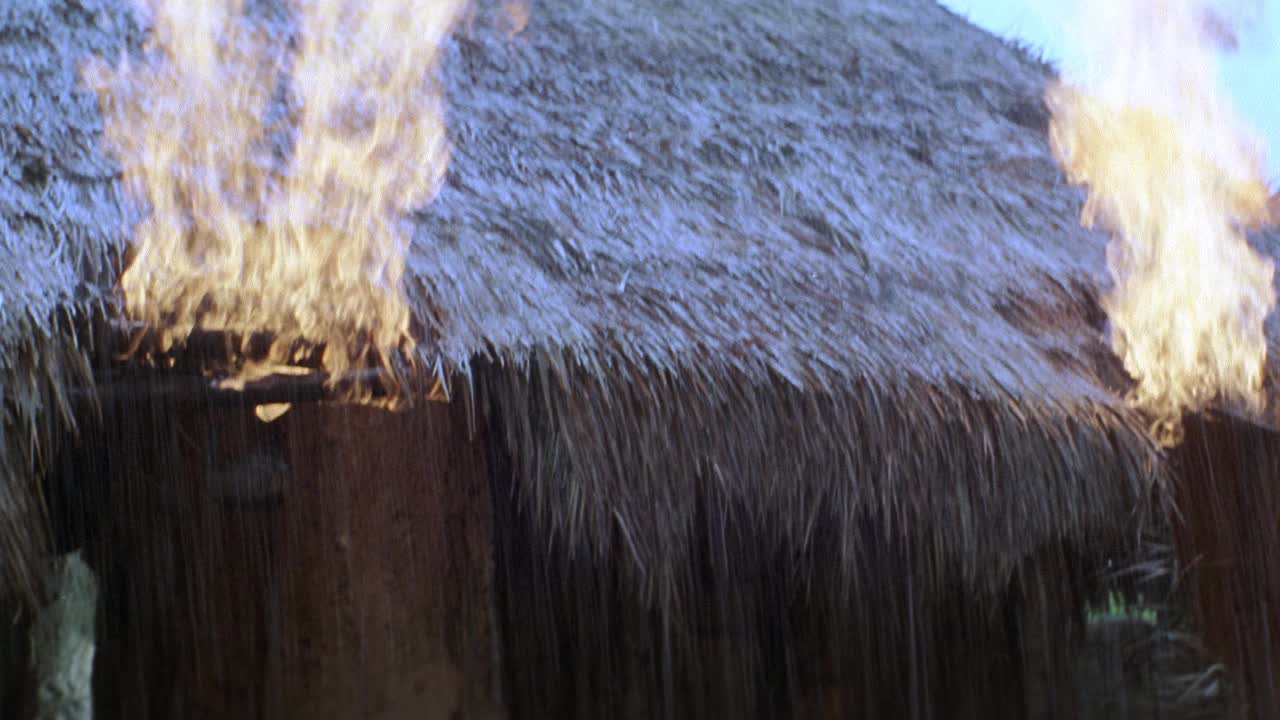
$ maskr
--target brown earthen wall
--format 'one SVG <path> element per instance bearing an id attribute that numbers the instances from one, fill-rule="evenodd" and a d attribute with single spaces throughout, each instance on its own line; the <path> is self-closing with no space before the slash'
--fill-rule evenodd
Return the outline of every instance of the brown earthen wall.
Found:
<path id="1" fill-rule="evenodd" d="M 1199 626 L 1209 651 L 1228 665 L 1236 701 L 1248 707 L 1248 716 L 1260 720 L 1280 717 L 1280 434 L 1232 418 L 1189 418 L 1186 439 L 1177 451 L 1179 474 L 1176 491 L 1179 514 L 1177 537 L 1183 565 L 1190 567 Z"/>
<path id="2" fill-rule="evenodd" d="M 175 407 L 142 400 L 108 410 L 99 448 L 99 491 L 107 517 L 98 519 L 92 554 L 105 590 L 96 676 L 100 718 L 485 718 L 502 716 L 493 599 L 491 501 L 481 437 L 469 437 L 463 408 L 430 403 L 401 414 L 354 406 L 300 404 L 271 425 L 259 422 L 248 408 Z"/>

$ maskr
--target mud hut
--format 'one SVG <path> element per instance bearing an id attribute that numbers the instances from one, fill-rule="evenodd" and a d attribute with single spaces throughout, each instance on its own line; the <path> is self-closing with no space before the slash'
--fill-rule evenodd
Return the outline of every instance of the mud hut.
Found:
<path id="1" fill-rule="evenodd" d="M 772 3 L 548 0 L 534 4 L 527 27 L 512 38 L 484 5 L 445 59 L 454 155 L 445 189 L 418 217 L 409 268 L 422 358 L 450 397 L 396 413 L 326 402 L 314 383 L 266 384 L 228 395 L 200 380 L 209 348 L 181 347 L 166 371 L 119 361 L 114 283 L 128 238 L 118 176 L 100 147 L 98 107 L 76 80 L 80 62 L 135 51 L 146 34 L 123 0 L 15 0 L 0 11 L 4 234 L 0 382 L 5 391 L 0 528 L 8 587 L 38 601 L 49 549 L 82 548 L 100 583 L 94 703 L 103 717 L 698 717 L 1076 717 L 1083 700 L 1075 660 L 1084 640 L 1086 607 L 1109 563 L 1130 563 L 1171 469 L 1119 398 L 1125 379 L 1106 347 L 1097 303 L 1105 239 L 1078 229 L 1079 196 L 1062 181 L 1046 145 L 1045 65 L 925 0 Z M 253 418 L 256 402 L 295 403 L 271 425 Z"/>

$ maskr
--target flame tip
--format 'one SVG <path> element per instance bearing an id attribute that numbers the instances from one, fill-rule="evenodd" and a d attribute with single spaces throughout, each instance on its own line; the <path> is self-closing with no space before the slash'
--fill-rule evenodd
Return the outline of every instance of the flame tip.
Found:
<path id="1" fill-rule="evenodd" d="M 1265 151 L 1259 138 L 1241 124 L 1216 84 L 1213 60 L 1190 0 L 1143 0 L 1117 5 L 1100 0 L 1085 0 L 1084 7 L 1092 16 L 1107 15 L 1114 37 L 1095 32 L 1084 34 L 1092 72 L 1081 82 L 1051 82 L 1045 94 L 1051 113 L 1049 141 L 1070 182 L 1086 186 L 1089 195 L 1080 213 L 1083 226 L 1105 228 L 1113 236 L 1106 257 L 1115 286 L 1101 302 L 1110 320 L 1112 346 L 1137 385 L 1125 400 L 1155 418 L 1150 430 L 1158 440 L 1179 440 L 1181 413 L 1230 404 L 1255 414 L 1266 408 L 1262 379 L 1267 345 L 1263 322 L 1276 303 L 1273 262 L 1249 246 L 1246 232 L 1274 221 L 1277 204 L 1263 175 Z"/>
<path id="2" fill-rule="evenodd" d="M 272 45 L 275 34 L 263 18 L 248 18 L 243 0 L 150 0 L 140 3 L 151 30 L 142 59 L 123 58 L 113 67 L 95 60 L 83 68 L 84 83 L 102 98 L 106 138 L 124 168 L 125 188 L 149 214 L 135 229 L 134 249 L 119 283 L 128 316 L 160 331 L 160 348 L 167 353 L 198 329 L 224 330 L 239 338 L 237 373 L 252 374 L 256 365 L 287 367 L 319 353 L 323 368 L 336 375 L 363 363 L 388 364 L 396 348 L 412 347 L 408 303 L 402 281 L 410 240 L 401 216 L 434 198 L 449 160 L 440 84 L 433 79 L 441 44 L 464 10 L 464 0 L 446 0 L 425 6 L 405 0 L 376 3 L 316 0 L 295 4 L 296 42 L 286 51 Z M 254 336 L 263 331 L 273 338 L 265 349 Z"/>

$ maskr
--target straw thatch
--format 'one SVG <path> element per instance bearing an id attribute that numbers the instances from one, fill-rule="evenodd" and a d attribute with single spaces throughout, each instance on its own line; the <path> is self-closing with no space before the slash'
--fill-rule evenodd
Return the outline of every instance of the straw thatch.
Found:
<path id="1" fill-rule="evenodd" d="M 110 282 L 106 259 L 123 226 L 116 171 L 98 147 L 100 120 L 94 95 L 78 90 L 78 65 L 93 54 L 117 55 L 122 46 L 125 10 L 116 3 L 32 2 L 6 2 L 0 9 L 0 203 L 0 395 L 3 399 L 3 416 L 0 422 L 0 561 L 6 589 L 14 588 L 31 595 L 45 571 L 36 565 L 46 544 L 37 478 L 49 452 L 53 428 L 65 429 L 72 420 L 65 389 L 88 378 L 89 365 L 77 339 L 73 319 L 99 305 L 103 281 Z"/>
<path id="2" fill-rule="evenodd" d="M 440 357 L 504 430 L 523 494 L 554 546 L 587 558 L 620 550 L 650 600 L 677 597 L 688 565 L 697 502 L 723 502 L 780 547 L 806 548 L 816 516 L 869 517 L 892 541 L 907 543 L 912 569 L 926 580 L 1000 588 L 1036 549 L 1070 539 L 1089 546 L 1114 540 L 1160 473 L 1154 449 L 1113 393 L 1120 376 L 1106 350 L 1095 295 L 1104 241 L 1077 228 L 1078 195 L 1063 185 L 1047 150 L 1041 93 L 1048 69 L 926 0 L 764 3 L 651 0 L 639 4 L 556 0 L 535 3 L 528 28 L 510 40 L 483 7 L 448 53 L 450 125 L 456 148 L 447 186 L 418 219 L 411 287 L 429 361 Z M 43 395 L 14 392 L 34 372 L 51 392 L 83 365 L 72 337 L 48 330 L 60 307 L 82 310 L 104 293 L 123 212 L 96 143 L 93 101 L 75 87 L 75 65 L 91 52 L 111 57 L 135 40 L 121 0 L 21 0 L 2 12 L 7 64 L 3 129 L 7 273 L 17 273 L 31 291 L 5 303 L 6 410 L 11 438 L 5 491 L 13 527 L 29 512 L 33 444 L 12 432 L 57 414 Z M 859 539 L 852 522 L 837 546 L 851 562 Z"/>
<path id="3" fill-rule="evenodd" d="M 609 3 L 539 3 L 528 29 L 513 42 L 477 23 L 449 59 L 456 153 L 448 185 L 424 217 L 414 259 L 420 298 L 442 353 L 464 368 L 477 351 L 494 359 L 481 376 L 509 437 L 523 491 L 553 537 L 572 552 L 603 557 L 618 542 L 652 597 L 678 595 L 698 497 L 744 512 L 778 545 L 802 548 L 818 513 L 879 517 L 886 532 L 915 542 L 912 567 L 939 581 L 949 574 L 999 588 L 1019 559 L 1055 539 L 1105 538 L 1152 482 L 1154 453 L 1113 392 L 1122 375 L 1110 362 L 1094 297 L 1104 242 L 1078 228 L 1078 196 L 1063 185 L 1046 146 L 1041 95 L 1047 69 L 929 2 L 659 3 L 623 11 Z M 844 549 L 859 541 L 851 523 Z"/>
<path id="4" fill-rule="evenodd" d="M 924 566 L 998 579 L 1027 551 L 1053 538 L 1087 537 L 1126 510 L 1144 490 L 1151 450 L 1105 388 L 1106 358 L 1089 289 L 1101 262 L 1101 242 L 1075 227 L 1076 196 L 1063 187 L 1045 146 L 1040 95 L 1045 68 L 930 3 L 655 4 L 651 7 L 561 2 L 538 5 L 526 31 L 512 42 L 479 16 L 448 57 L 455 155 L 448 187 L 423 215 L 412 264 L 427 342 L 457 369 L 470 370 L 477 355 L 495 360 L 492 393 L 528 482 L 524 489 L 569 546 L 606 551 L 612 537 L 625 537 L 642 577 L 656 590 L 673 590 L 672 564 L 687 546 L 694 484 L 760 513 L 765 531 L 801 545 L 815 511 L 831 507 L 883 516 L 890 529 L 920 537 Z M 59 336 L 45 331 L 56 309 L 103 285 L 96 265 L 122 222 L 110 171 L 98 156 L 92 100 L 75 89 L 75 66 L 89 52 L 111 56 L 124 45 L 120 3 L 18 2 L 5 23 L 17 76 L 3 97 L 14 121 L 4 132 L 12 188 L 4 194 L 12 263 L 31 293 L 6 303 L 6 338 L 29 345 L 26 354 L 7 353 L 14 381 L 38 370 L 56 389 Z M 10 393 L 5 406 L 20 429 L 40 415 L 40 398 Z M 15 503 L 31 463 L 29 451 L 9 454 Z"/>

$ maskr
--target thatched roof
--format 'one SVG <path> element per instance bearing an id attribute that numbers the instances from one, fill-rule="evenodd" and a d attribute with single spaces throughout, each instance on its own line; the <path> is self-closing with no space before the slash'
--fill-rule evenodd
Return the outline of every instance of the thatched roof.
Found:
<path id="1" fill-rule="evenodd" d="M 121 51 L 124 8 L 106 3 L 19 1 L 0 6 L 0 351 L 0 395 L 3 399 L 3 420 L 0 424 L 0 568 L 5 578 L 30 591 L 40 573 L 29 564 L 43 548 L 43 511 L 37 488 L 42 450 L 50 451 L 51 428 L 72 420 L 64 389 L 88 377 L 89 365 L 74 333 L 71 319 L 98 304 L 102 280 L 110 277 L 105 258 L 120 238 L 121 201 L 116 183 L 118 173 L 99 149 L 97 137 L 101 125 L 94 96 L 77 90 L 79 65 L 92 54 L 117 54 Z"/>
<path id="2" fill-rule="evenodd" d="M 1019 560 L 1044 544 L 1111 537 L 1159 473 L 1140 423 L 1121 409 L 1094 295 L 1103 266 L 1103 238 L 1078 229 L 1079 194 L 1066 187 L 1047 149 L 1043 65 L 926 0 L 800 0 L 788 4 L 690 0 L 536 0 L 527 29 L 510 40 L 483 11 L 448 53 L 450 127 L 456 146 L 447 186 L 417 223 L 410 289 L 427 332 L 422 351 L 464 377 L 504 430 L 529 500 L 556 543 L 584 554 L 623 548 L 646 589 L 664 597 L 679 589 L 698 502 L 718 502 L 778 546 L 803 549 L 819 516 L 843 518 L 845 559 L 853 561 L 863 519 L 911 546 L 921 575 L 1000 586 Z M 117 248 L 120 205 L 93 134 L 98 122 L 90 96 L 75 88 L 74 66 L 89 52 L 113 56 L 126 46 L 125 0 L 16 0 L 0 13 L 6 73 L 0 95 L 6 278 L 21 272 L 26 294 L 5 288 L 4 386 L 36 372 L 55 382 L 72 339 L 40 331 L 59 307 L 83 308 L 111 279 L 93 262 Z M 29 462 L 10 443 L 5 497 L 20 498 Z M 48 408 L 8 391 L 5 402 L 11 430 Z M 43 152 L 44 172 L 29 174 L 22 158 Z"/>
<path id="3" fill-rule="evenodd" d="M 1079 194 L 1066 187 L 1047 149 L 1042 94 L 1048 69 L 929 1 L 829 3 L 659 2 L 643 7 L 581 2 L 538 3 L 528 29 L 514 42 L 478 28 L 449 59 L 456 154 L 447 188 L 425 215 L 414 264 L 444 353 L 457 364 L 491 348 L 503 364 L 534 364 L 533 372 L 509 371 L 497 399 L 534 503 L 571 547 L 588 549 L 623 543 L 652 589 L 665 593 L 681 580 L 665 572 L 692 542 L 697 495 L 741 511 L 778 546 L 803 545 L 816 520 L 826 512 L 848 520 L 848 544 L 857 543 L 856 518 L 869 514 L 920 545 L 919 567 L 1002 583 L 1015 560 L 1042 543 L 1097 535 L 1131 508 L 1150 478 L 1151 449 L 1108 385 L 1118 382 L 1092 296 L 1103 267 L 1104 238 L 1078 228 Z"/>

